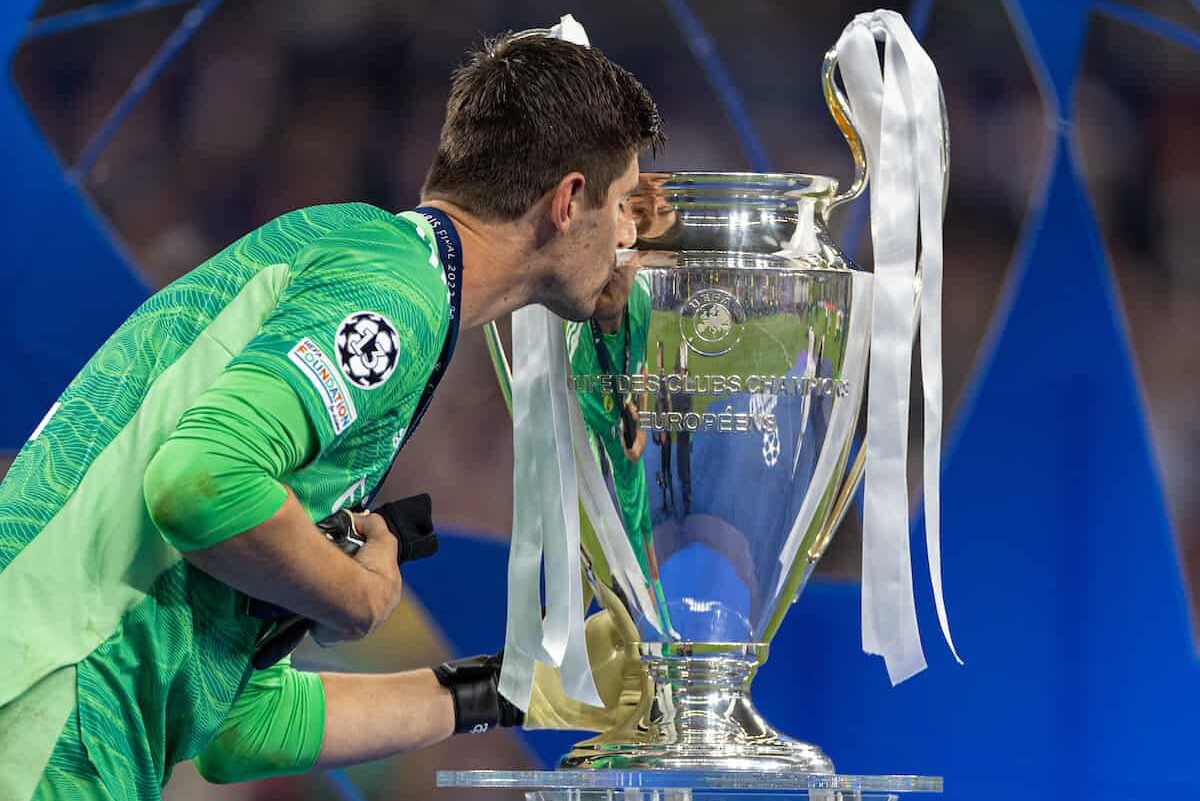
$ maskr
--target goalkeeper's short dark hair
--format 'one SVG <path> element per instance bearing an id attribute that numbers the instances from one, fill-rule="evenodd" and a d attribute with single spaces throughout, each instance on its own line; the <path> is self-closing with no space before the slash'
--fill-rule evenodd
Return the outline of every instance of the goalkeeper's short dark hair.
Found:
<path id="1" fill-rule="evenodd" d="M 658 147 L 664 140 L 659 112 L 646 89 L 628 72 L 608 59 L 601 51 L 541 35 L 506 34 L 486 42 L 455 71 L 438 150 L 422 191 L 423 199 L 445 199 L 487 220 L 506 221 L 520 217 L 568 172 L 580 171 L 586 179 L 585 197 L 594 207 L 604 202 L 609 185 L 626 170 L 630 158 L 646 147 Z"/>

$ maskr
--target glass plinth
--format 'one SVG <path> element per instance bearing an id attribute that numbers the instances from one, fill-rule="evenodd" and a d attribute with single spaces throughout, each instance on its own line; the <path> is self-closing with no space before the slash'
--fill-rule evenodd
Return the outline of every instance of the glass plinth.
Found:
<path id="1" fill-rule="evenodd" d="M 814 801 L 897 801 L 902 794 L 942 793 L 942 777 L 892 775 L 863 776 L 807 773 L 788 771 L 654 770 L 640 771 L 583 770 L 527 771 L 476 770 L 472 771 L 442 771 L 437 774 L 437 786 L 443 788 L 488 788 L 525 789 L 527 801 L 690 801 L 694 798 L 706 801 L 735 801 L 751 794 L 760 797 L 767 792 L 776 799 L 810 799 Z"/>

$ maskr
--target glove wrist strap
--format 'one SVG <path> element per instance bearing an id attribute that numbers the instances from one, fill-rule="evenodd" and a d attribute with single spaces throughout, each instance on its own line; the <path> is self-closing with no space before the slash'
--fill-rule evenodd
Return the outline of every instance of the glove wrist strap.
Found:
<path id="1" fill-rule="evenodd" d="M 521 725 L 524 716 L 498 693 L 497 685 L 501 661 L 495 656 L 478 656 L 444 663 L 433 669 L 434 674 L 439 683 L 449 690 L 454 705 L 455 719 L 454 734 L 482 734 L 496 727 L 505 727 Z"/>
<path id="2" fill-rule="evenodd" d="M 482 734 L 499 724 L 499 708 L 498 695 L 493 680 L 481 680 L 448 687 L 453 700 L 455 715 L 455 734 Z"/>

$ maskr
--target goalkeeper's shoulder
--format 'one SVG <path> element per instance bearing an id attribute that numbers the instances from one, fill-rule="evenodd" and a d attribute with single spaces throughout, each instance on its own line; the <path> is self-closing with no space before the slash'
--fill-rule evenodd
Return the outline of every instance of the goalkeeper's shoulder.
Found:
<path id="1" fill-rule="evenodd" d="M 435 245 L 425 230 L 405 215 L 396 215 L 376 209 L 378 214 L 367 219 L 355 219 L 323 235 L 298 254 L 293 264 L 293 279 L 307 284 L 320 284 L 361 303 L 377 298 L 386 305 L 388 299 L 403 298 L 417 302 L 436 317 L 447 309 L 448 293 L 445 278 Z"/>
<path id="2" fill-rule="evenodd" d="M 309 244 L 296 258 L 301 263 L 316 261 L 356 261 L 362 268 L 394 266 L 424 266 L 429 274 L 439 278 L 441 272 L 436 247 L 421 226 L 405 215 L 396 215 L 364 204 L 359 204 L 371 211 L 344 215 L 340 225 L 332 228 Z"/>

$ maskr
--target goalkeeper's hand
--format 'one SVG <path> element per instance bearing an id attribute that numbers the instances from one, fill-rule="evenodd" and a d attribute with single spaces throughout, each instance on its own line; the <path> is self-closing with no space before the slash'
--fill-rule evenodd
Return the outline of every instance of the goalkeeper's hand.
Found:
<path id="1" fill-rule="evenodd" d="M 451 692 L 455 711 L 455 733 L 484 733 L 495 728 L 522 726 L 527 729 L 563 729 L 601 731 L 610 728 L 638 706 L 648 682 L 626 636 L 614 622 L 610 612 L 602 611 L 588 618 L 585 625 L 588 652 L 595 682 L 604 706 L 594 707 L 567 697 L 563 689 L 559 672 L 541 663 L 536 664 L 528 714 L 524 713 L 500 694 L 497 690 L 504 654 L 476 656 L 444 663 L 433 669 L 437 680 Z"/>
<path id="2" fill-rule="evenodd" d="M 606 609 L 588 617 L 585 623 L 586 647 L 594 681 L 603 706 L 595 707 L 570 698 L 564 692 L 559 671 L 541 663 L 535 663 L 532 691 L 527 713 L 523 713 L 499 694 L 497 688 L 502 665 L 503 652 L 495 657 L 479 657 L 448 663 L 434 670 L 439 680 L 455 696 L 456 732 L 482 732 L 490 728 L 521 725 L 526 729 L 547 729 L 604 731 L 627 719 L 652 702 L 652 683 L 643 669 L 636 651 L 638 632 L 620 597 L 602 581 L 584 583 L 584 607 L 591 603 L 593 591 Z M 454 683 L 467 684 L 474 680 L 482 683 L 472 689 L 475 696 L 488 699 L 477 719 L 457 712 L 472 706 L 462 693 L 456 694 Z M 476 672 L 448 670 L 464 663 L 487 669 Z"/>
<path id="3" fill-rule="evenodd" d="M 358 513 L 342 510 L 316 524 L 339 549 L 356 560 L 394 589 L 381 609 L 373 616 L 380 622 L 387 619 L 399 601 L 401 584 L 398 568 L 403 562 L 430 557 L 437 551 L 437 539 L 433 529 L 431 501 L 427 493 L 383 504 L 372 513 Z M 318 642 L 327 645 L 342 639 L 340 633 L 316 627 L 314 622 L 275 605 L 248 597 L 247 610 L 250 616 L 277 623 L 258 643 L 252 661 L 255 669 L 265 669 L 293 651 L 308 632 L 312 630 Z"/>

